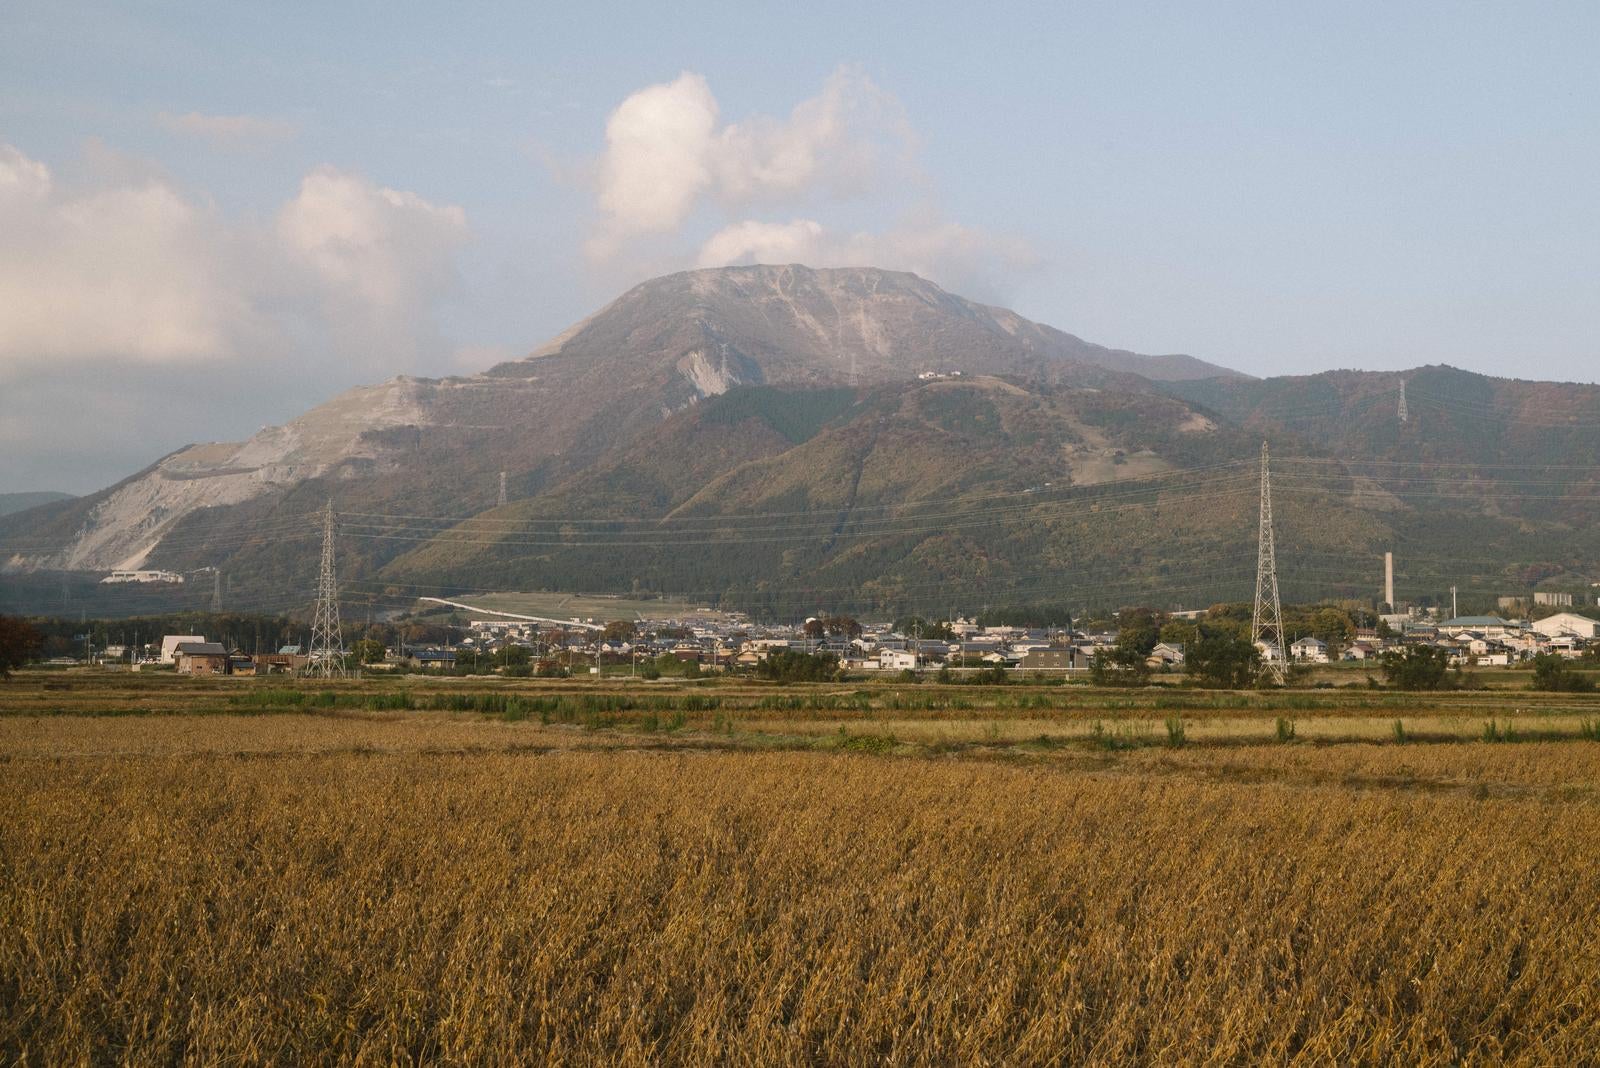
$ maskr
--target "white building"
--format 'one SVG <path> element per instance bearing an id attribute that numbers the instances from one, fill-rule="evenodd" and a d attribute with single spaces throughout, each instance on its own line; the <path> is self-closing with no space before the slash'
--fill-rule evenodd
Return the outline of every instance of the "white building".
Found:
<path id="1" fill-rule="evenodd" d="M 1314 637 L 1304 637 L 1292 643 L 1290 647 L 1291 655 L 1295 661 L 1306 663 L 1329 663 L 1328 647 L 1326 643 Z"/>
<path id="2" fill-rule="evenodd" d="M 167 583 L 180 584 L 185 581 L 183 575 L 174 572 L 159 570 L 114 570 L 99 582 L 104 584 L 141 583 Z"/>
<path id="3" fill-rule="evenodd" d="M 1573 613 L 1560 613 L 1535 621 L 1532 625 L 1534 630 L 1548 637 L 1568 635 L 1591 640 L 1595 638 L 1600 625 L 1595 619 Z"/>
<path id="4" fill-rule="evenodd" d="M 881 649 L 878 654 L 879 668 L 883 670 L 915 670 L 917 666 L 917 654 L 909 650 L 887 649 Z"/>
<path id="5" fill-rule="evenodd" d="M 196 635 L 172 635 L 163 637 L 159 662 L 169 664 L 176 664 L 176 651 L 178 646 L 185 643 L 206 644 L 207 640 L 204 636 Z"/>

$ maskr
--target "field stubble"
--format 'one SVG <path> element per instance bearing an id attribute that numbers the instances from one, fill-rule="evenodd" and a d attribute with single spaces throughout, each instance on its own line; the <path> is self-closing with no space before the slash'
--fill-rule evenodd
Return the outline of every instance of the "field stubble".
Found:
<path id="1" fill-rule="evenodd" d="M 32 1063 L 535 1061 L 812 1063 L 1250 1061 L 1586 1063 L 1600 1054 L 1600 746 L 1590 741 L 1196 745 L 1029 747 L 979 723 L 971 746 L 817 747 L 819 738 L 798 732 L 795 751 L 761 751 L 765 736 L 689 729 L 647 733 L 446 713 L 0 717 L 0 1005 L 0 1057 Z"/>

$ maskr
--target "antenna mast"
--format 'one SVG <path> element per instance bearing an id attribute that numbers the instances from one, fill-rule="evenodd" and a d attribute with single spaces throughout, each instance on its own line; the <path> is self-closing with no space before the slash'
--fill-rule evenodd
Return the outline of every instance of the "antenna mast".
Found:
<path id="1" fill-rule="evenodd" d="M 1283 627 L 1279 589 L 1276 572 L 1267 442 L 1263 442 L 1261 457 L 1260 522 L 1258 540 L 1258 565 L 1252 625 L 1252 642 L 1263 650 L 1266 661 L 1265 673 L 1281 685 L 1286 682 L 1285 663 L 1288 653 Z M 1267 632 L 1271 632 L 1276 647 L 1267 641 Z"/>
<path id="2" fill-rule="evenodd" d="M 309 672 L 322 677 L 346 677 L 342 653 L 342 638 L 335 570 L 334 528 L 334 515 L 330 498 L 324 511 L 324 534 L 317 597 L 314 612 L 310 651 Z"/>

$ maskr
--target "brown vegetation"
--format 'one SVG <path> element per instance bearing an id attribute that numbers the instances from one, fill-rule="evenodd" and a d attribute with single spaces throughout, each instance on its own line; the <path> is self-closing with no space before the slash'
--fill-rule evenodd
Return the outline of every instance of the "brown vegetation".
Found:
<path id="1" fill-rule="evenodd" d="M 0 1002 L 0 1058 L 29 1063 L 543 1061 L 630 1063 L 1293 1061 L 1585 1063 L 1600 1057 L 1600 743 L 1587 742 L 1095 747 L 840 745 L 770 753 L 766 736 L 687 729 L 669 734 L 445 714 L 335 711 L 327 714 L 0 717 Z"/>

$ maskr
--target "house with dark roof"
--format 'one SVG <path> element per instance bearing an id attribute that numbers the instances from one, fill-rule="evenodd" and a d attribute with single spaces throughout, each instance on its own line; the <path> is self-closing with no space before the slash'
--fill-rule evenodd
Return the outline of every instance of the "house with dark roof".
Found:
<path id="1" fill-rule="evenodd" d="M 185 642 L 177 645 L 174 651 L 177 673 L 191 675 L 226 675 L 229 671 L 230 658 L 227 649 L 218 642 Z"/>

